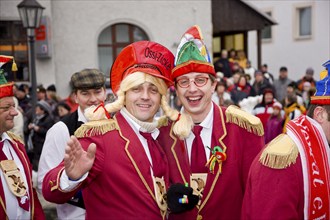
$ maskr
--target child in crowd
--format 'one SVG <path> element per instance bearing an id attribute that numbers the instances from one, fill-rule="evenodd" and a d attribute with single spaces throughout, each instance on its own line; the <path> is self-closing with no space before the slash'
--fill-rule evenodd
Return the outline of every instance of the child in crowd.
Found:
<path id="1" fill-rule="evenodd" d="M 282 133 L 283 127 L 283 122 L 284 120 L 281 113 L 282 109 L 282 107 L 281 103 L 277 102 L 275 102 L 272 107 L 273 107 L 273 112 L 270 116 L 267 122 L 265 132 L 265 136 L 264 134 L 265 140 L 265 144 L 269 143 L 272 140 L 277 136 Z"/>

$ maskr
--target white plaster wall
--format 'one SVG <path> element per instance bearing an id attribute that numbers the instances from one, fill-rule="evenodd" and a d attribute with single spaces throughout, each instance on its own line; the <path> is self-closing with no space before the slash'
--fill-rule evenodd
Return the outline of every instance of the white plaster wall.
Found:
<path id="1" fill-rule="evenodd" d="M 197 24 L 201 27 L 206 43 L 211 53 L 212 37 L 211 0 L 187 1 L 147 1 L 139 0 L 135 1 L 127 0 L 116 1 L 110 0 L 97 1 L 87 0 L 54 0 L 48 1 L 38 0 L 38 2 L 46 8 L 44 15 L 50 16 L 51 24 L 53 50 L 52 59 L 37 60 L 37 75 L 38 83 L 42 83 L 47 86 L 55 81 L 59 94 L 63 97 L 67 96 L 69 91 L 69 82 L 71 74 L 84 68 L 98 68 L 97 45 L 98 36 L 105 27 L 120 22 L 126 22 L 134 24 L 144 29 L 152 41 L 158 42 L 169 48 L 174 54 L 176 51 L 176 47 L 183 33 L 192 25 Z M 20 1 L 12 1 L 0 0 L 1 11 L 0 18 L 3 20 L 11 16 L 11 19 L 19 19 L 19 17 L 16 6 Z M 12 13 L 2 14 L 3 7 Z"/>
<path id="2" fill-rule="evenodd" d="M 319 74 L 323 69 L 322 64 L 330 59 L 330 1 L 324 0 L 311 0 L 307 1 L 293 0 L 280 1 L 268 0 L 249 0 L 247 1 L 263 11 L 272 10 L 272 16 L 278 24 L 272 27 L 272 33 L 273 37 L 271 41 L 262 44 L 262 63 L 267 63 L 270 71 L 278 78 L 279 67 L 283 66 L 287 66 L 290 78 L 296 80 L 300 78 L 305 74 L 305 70 L 309 67 L 315 68 L 314 78 L 319 80 Z M 311 39 L 301 40 L 294 39 L 294 10 L 296 5 L 306 4 L 304 3 L 312 3 L 313 7 L 312 24 L 313 35 Z M 254 64 L 256 64 L 256 48 L 251 45 L 256 45 L 256 32 L 254 31 L 249 33 L 249 56 Z"/>

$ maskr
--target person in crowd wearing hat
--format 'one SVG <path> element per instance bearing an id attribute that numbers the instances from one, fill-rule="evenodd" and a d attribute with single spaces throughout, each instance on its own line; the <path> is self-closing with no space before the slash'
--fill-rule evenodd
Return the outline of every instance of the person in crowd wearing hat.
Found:
<path id="1" fill-rule="evenodd" d="M 37 99 L 38 101 L 43 100 L 47 101 L 48 97 L 47 99 L 46 89 L 42 86 L 44 85 L 39 85 L 37 88 L 36 95 L 37 93 Z"/>
<path id="2" fill-rule="evenodd" d="M 168 49 L 158 43 L 147 41 L 139 41 L 129 45 L 121 51 L 112 66 L 110 74 L 112 91 L 117 95 L 117 100 L 104 106 L 93 107 L 88 109 L 85 114 L 91 121 L 85 124 L 74 133 L 76 137 L 72 137 L 66 148 L 64 162 L 46 174 L 42 187 L 44 197 L 51 202 L 61 203 L 65 201 L 81 189 L 86 207 L 86 219 L 166 219 L 167 205 L 164 197 L 169 183 L 169 172 L 167 159 L 161 147 L 155 140 L 160 133 L 157 127 L 162 125 L 162 119 L 155 120 L 154 117 L 160 107 L 172 121 L 178 118 L 179 112 L 170 108 L 166 97 L 168 88 L 172 83 L 170 76 L 173 66 L 174 56 Z M 179 122 L 178 129 L 183 129 Z M 113 119 L 108 118 L 114 113 Z"/>
<path id="3" fill-rule="evenodd" d="M 260 119 L 262 123 L 265 132 L 266 134 L 266 125 L 269 118 L 273 112 L 273 105 L 276 100 L 274 97 L 274 92 L 272 88 L 265 88 L 263 91 L 262 97 L 262 101 L 254 106 L 254 107 L 251 113 Z"/>
<path id="4" fill-rule="evenodd" d="M 296 82 L 297 86 L 297 89 L 301 92 L 305 91 L 304 90 L 304 84 L 305 82 L 309 82 L 311 87 L 315 87 L 316 83 L 316 81 L 313 77 L 314 73 L 314 69 L 310 67 L 306 69 L 305 76 L 304 76 Z"/>
<path id="5" fill-rule="evenodd" d="M 284 115 L 282 105 L 277 101 L 275 101 L 272 106 L 272 112 L 267 120 L 264 128 L 265 132 L 265 136 L 264 134 L 265 140 L 265 144 L 269 143 L 272 140 L 280 134 L 282 133 L 283 129 L 283 125 L 284 121 L 283 116 Z"/>
<path id="6" fill-rule="evenodd" d="M 84 69 L 75 73 L 71 77 L 70 84 L 74 95 L 75 101 L 79 106 L 77 110 L 63 118 L 52 126 L 47 133 L 40 159 L 38 173 L 38 190 L 42 192 L 42 182 L 47 172 L 60 164 L 64 157 L 66 143 L 78 128 L 87 121 L 83 113 L 88 107 L 102 103 L 106 99 L 105 78 L 103 73 L 97 69 Z M 85 219 L 85 209 L 81 195 L 81 193 L 79 193 L 72 199 L 68 198 L 63 204 L 57 204 L 57 215 L 59 219 Z"/>
<path id="7" fill-rule="evenodd" d="M 264 76 L 264 78 L 268 80 L 271 85 L 273 85 L 274 81 L 274 77 L 273 74 L 268 71 L 268 66 L 267 64 L 263 64 L 260 68 L 260 69 L 262 72 Z"/>
<path id="8" fill-rule="evenodd" d="M 31 100 L 31 99 L 26 92 L 25 88 L 25 84 L 22 84 L 18 86 L 16 91 L 15 92 L 15 96 L 18 100 L 19 106 L 22 110 L 23 111 L 22 113 L 24 114 L 28 112 L 31 108 L 32 107 Z"/>
<path id="9" fill-rule="evenodd" d="M 287 125 L 287 132 L 280 135 L 266 146 L 255 159 L 251 167 L 246 188 L 246 192 L 244 198 L 242 215 L 243 219 L 329 219 L 330 213 L 330 126 L 330 60 L 323 64 L 327 69 L 326 76 L 316 83 L 316 93 L 311 98 L 311 105 L 308 111 L 307 116 L 303 115 L 291 121 Z"/>
<path id="10" fill-rule="evenodd" d="M 286 95 L 282 101 L 281 99 L 281 103 L 285 106 L 286 105 L 286 101 L 285 101 L 288 96 L 296 96 L 297 100 L 297 103 L 300 105 L 304 105 L 304 102 L 299 90 L 297 88 L 297 84 L 293 81 L 290 83 L 289 83 L 286 89 L 287 92 Z"/>
<path id="11" fill-rule="evenodd" d="M 34 153 L 29 155 L 33 158 L 30 158 L 31 162 L 33 165 L 33 169 L 34 171 L 38 171 L 38 166 L 40 157 L 45 139 L 47 131 L 53 126 L 54 122 L 51 107 L 46 101 L 42 100 L 41 100 L 37 102 L 35 110 L 35 117 L 32 123 L 29 123 L 25 129 L 26 134 L 27 133 L 28 137 L 27 142 L 27 146 L 28 152 Z"/>
<path id="12" fill-rule="evenodd" d="M 57 105 L 61 100 L 61 98 L 57 95 L 56 90 L 56 88 L 54 84 L 52 84 L 48 86 L 46 90 L 47 101 L 50 105 L 52 109 L 53 114 L 56 116 L 58 116 L 56 110 Z"/>
<path id="13" fill-rule="evenodd" d="M 255 79 L 253 84 L 252 85 L 253 89 L 254 88 L 256 96 L 257 95 L 261 95 L 263 94 L 265 89 L 270 88 L 273 90 L 274 90 L 272 86 L 269 81 L 265 78 L 263 73 L 259 70 L 256 70 L 254 73 L 254 79 Z"/>
<path id="14" fill-rule="evenodd" d="M 276 99 L 280 101 L 284 100 L 284 99 L 287 94 L 287 90 L 286 90 L 288 85 L 292 82 L 294 82 L 288 76 L 288 71 L 287 67 L 283 66 L 281 66 L 279 72 L 279 78 L 275 80 L 273 85 L 276 93 L 275 96 Z"/>
<path id="15" fill-rule="evenodd" d="M 48 99 L 54 100 L 54 102 L 58 103 L 61 99 L 57 94 L 56 86 L 53 84 L 52 84 L 48 86 L 46 90 L 46 94 Z"/>
<path id="16" fill-rule="evenodd" d="M 175 83 L 177 94 L 183 105 L 181 113 L 189 115 L 192 121 L 186 128 L 185 137 L 173 134 L 174 128 L 181 119 L 160 128 L 161 134 L 158 139 L 159 143 L 163 146 L 169 162 L 171 183 L 174 183 L 174 194 L 179 198 L 171 199 L 172 186 L 170 187 L 168 196 L 170 211 L 169 219 L 240 219 L 242 201 L 249 168 L 252 161 L 259 152 L 264 142 L 262 124 L 258 118 L 241 110 L 235 106 L 221 107 L 212 102 L 211 98 L 217 84 L 215 71 L 203 40 L 199 26 L 195 25 L 186 31 L 178 47 L 175 59 L 175 66 L 172 71 L 172 78 Z M 191 187 L 194 195 L 198 196 L 198 205 L 193 205 L 192 210 L 186 210 L 192 204 L 189 197 L 176 183 L 184 184 L 183 189 Z M 187 197 L 188 201 L 181 200 Z"/>
<path id="17" fill-rule="evenodd" d="M 25 111 L 24 131 L 26 139 L 25 142 L 26 140 L 29 149 L 32 149 L 30 145 L 29 147 L 28 141 L 29 143 L 29 133 L 30 135 L 29 129 L 30 131 L 29 125 L 32 124 L 33 124 L 38 120 L 35 114 L 32 113 L 35 113 L 36 109 L 30 108 L 26 113 Z M 39 101 L 44 100 L 42 101 L 48 102 L 48 100 L 46 94 L 46 89 L 42 86 L 44 85 L 39 85 L 36 90 L 37 100 Z M 28 154 L 30 158 L 33 157 L 32 151 L 29 151 L 28 149 Z M 37 166 L 34 166 L 34 170 L 35 168 Z"/>
<path id="18" fill-rule="evenodd" d="M 14 117 L 18 114 L 15 106 L 13 88 L 13 83 L 8 83 L 4 76 L 4 70 L 0 67 L 0 162 L 0 180 L 0 200 L 1 204 L 0 211 L 0 219 L 45 219 L 43 211 L 36 192 L 32 183 L 32 168 L 25 150 L 24 143 L 18 136 L 8 131 L 14 127 Z M 0 56 L 0 66 L 4 63 L 13 63 L 13 57 L 7 56 Z"/>

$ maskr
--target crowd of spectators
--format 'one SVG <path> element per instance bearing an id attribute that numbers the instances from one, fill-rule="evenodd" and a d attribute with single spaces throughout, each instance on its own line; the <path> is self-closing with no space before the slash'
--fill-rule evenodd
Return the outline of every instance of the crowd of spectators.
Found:
<path id="1" fill-rule="evenodd" d="M 32 109 L 31 88 L 26 84 L 21 84 L 19 85 L 14 85 L 14 95 L 18 104 L 17 107 L 20 117 L 17 117 L 17 122 L 12 130 L 16 133 L 24 140 L 29 158 L 33 166 L 33 170 L 37 171 L 40 156 L 47 131 L 50 127 L 73 109 L 76 108 L 76 103 L 70 98 L 63 99 L 58 96 L 56 90 L 56 86 L 52 84 L 46 88 L 42 85 L 39 85 L 36 92 L 37 96 L 37 101 L 35 109 Z"/>
<path id="2" fill-rule="evenodd" d="M 311 67 L 307 68 L 304 76 L 296 82 L 289 77 L 289 72 L 287 66 L 282 66 L 279 70 L 278 78 L 274 78 L 273 74 L 268 71 L 268 65 L 264 64 L 258 68 L 254 67 L 251 62 L 246 56 L 243 50 L 238 51 L 231 49 L 230 51 L 222 50 L 220 58 L 215 60 L 214 65 L 217 75 L 218 84 L 212 98 L 214 102 L 221 106 L 227 106 L 233 104 L 242 109 L 260 118 L 264 127 L 266 144 L 280 133 L 285 132 L 284 128 L 286 123 L 291 120 L 305 114 L 310 102 L 310 96 L 315 93 L 315 85 L 316 81 L 313 77 L 314 71 Z"/>

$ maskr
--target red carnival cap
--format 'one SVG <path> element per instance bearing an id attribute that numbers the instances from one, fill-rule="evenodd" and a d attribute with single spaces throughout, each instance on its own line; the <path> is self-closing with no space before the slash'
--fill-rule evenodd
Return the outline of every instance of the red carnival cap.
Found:
<path id="1" fill-rule="evenodd" d="M 174 61 L 174 56 L 170 50 L 160 44 L 154 42 L 148 41 L 140 41 L 131 44 L 124 48 L 120 53 L 114 62 L 110 72 L 111 86 L 114 93 L 118 91 L 121 81 L 128 75 L 132 73 L 140 71 L 165 80 L 165 83 L 170 87 L 173 83 L 171 79 L 171 71 L 173 67 Z"/>
<path id="2" fill-rule="evenodd" d="M 10 74 L 12 70 L 13 71 L 17 71 L 16 62 L 15 64 L 14 59 L 12 56 L 8 56 L 0 55 L 0 98 L 12 96 L 14 96 L 13 89 L 13 82 L 9 83 L 7 81 L 5 77 L 5 74 Z"/>
<path id="3" fill-rule="evenodd" d="M 182 37 L 176 53 L 174 68 L 172 71 L 172 81 L 179 76 L 186 74 L 190 72 L 195 72 L 211 74 L 211 75 L 216 76 L 215 70 L 213 65 L 208 51 L 203 39 L 202 33 L 198 25 L 195 25 L 188 29 Z"/>

